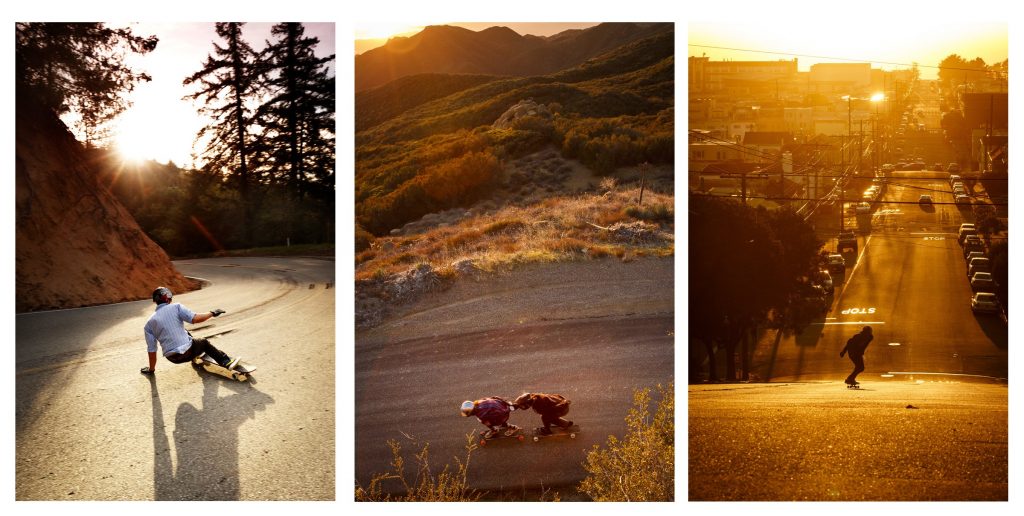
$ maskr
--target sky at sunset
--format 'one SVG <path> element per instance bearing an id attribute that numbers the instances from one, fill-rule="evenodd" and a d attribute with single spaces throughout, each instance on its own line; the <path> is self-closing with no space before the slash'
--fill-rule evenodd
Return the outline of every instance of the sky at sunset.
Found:
<path id="1" fill-rule="evenodd" d="M 566 30 L 586 28 L 597 24 L 596 22 L 584 23 L 549 22 L 464 22 L 428 21 L 423 24 L 374 22 L 357 23 L 355 27 L 355 53 L 360 54 L 366 51 L 384 45 L 389 37 L 402 36 L 410 36 L 420 32 L 426 25 L 450 25 L 462 27 L 475 31 L 479 31 L 494 26 L 505 26 L 522 35 L 550 36 Z"/>
<path id="2" fill-rule="evenodd" d="M 185 78 L 200 70 L 208 55 L 213 52 L 213 41 L 221 45 L 223 40 L 215 34 L 214 23 L 111 23 L 110 27 L 130 26 L 136 35 L 156 35 L 160 40 L 154 51 L 144 55 L 131 55 L 125 62 L 137 71 L 144 71 L 152 77 L 152 81 L 139 83 L 128 96 L 133 105 L 114 122 L 113 143 L 124 156 L 131 159 L 151 159 L 164 163 L 169 160 L 180 166 L 192 166 L 193 140 L 206 121 L 198 113 L 191 100 L 181 99 L 192 90 L 181 84 Z M 325 56 L 335 52 L 334 23 L 305 23 L 306 35 L 320 38 L 317 55 Z M 273 23 L 247 23 L 243 28 L 243 34 L 255 51 L 259 51 L 271 37 L 270 33 Z"/>
<path id="3" fill-rule="evenodd" d="M 958 54 L 969 61 L 980 56 L 988 65 L 1005 60 L 1008 55 L 1007 23 L 906 23 L 901 21 L 877 21 L 867 32 L 862 24 L 804 23 L 792 27 L 782 24 L 726 23 L 689 23 L 687 56 L 705 55 L 713 60 L 760 61 L 798 58 L 799 71 L 807 71 L 811 65 L 820 62 L 873 62 L 873 67 L 887 69 L 908 68 L 917 61 L 923 79 L 935 79 L 938 70 L 932 67 L 951 54 Z"/>

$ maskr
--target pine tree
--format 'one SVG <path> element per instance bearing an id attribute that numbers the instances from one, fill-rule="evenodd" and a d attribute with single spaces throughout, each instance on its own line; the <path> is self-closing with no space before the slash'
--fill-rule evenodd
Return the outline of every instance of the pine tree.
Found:
<path id="1" fill-rule="evenodd" d="M 268 97 L 257 112 L 259 125 L 263 127 L 265 137 L 261 139 L 268 148 L 272 177 L 286 184 L 294 194 L 312 193 L 318 197 L 333 196 L 334 172 L 334 114 L 335 110 L 334 77 L 328 74 L 327 64 L 334 60 L 334 54 L 319 59 L 313 51 L 319 41 L 316 37 L 305 37 L 302 23 L 279 23 L 272 28 L 272 35 L 278 38 L 274 43 L 269 42 L 262 54 L 265 64 L 263 78 Z"/>
<path id="2" fill-rule="evenodd" d="M 147 74 L 135 72 L 124 64 L 124 57 L 130 53 L 145 54 L 155 49 L 158 41 L 155 36 L 143 37 L 134 35 L 129 28 L 108 28 L 102 23 L 16 23 L 16 95 L 19 101 L 30 101 L 44 106 L 59 115 L 74 111 L 80 116 L 80 132 L 86 135 L 87 144 L 91 144 L 107 133 L 102 126 L 125 110 L 130 104 L 121 94 L 133 90 L 137 82 L 151 80 Z"/>
<path id="3" fill-rule="evenodd" d="M 261 65 L 257 54 L 242 37 L 241 29 L 244 23 L 216 23 L 216 32 L 224 41 L 225 47 L 214 43 L 215 55 L 209 55 L 201 70 L 184 80 L 183 85 L 200 84 L 200 89 L 184 98 L 204 101 L 198 112 L 213 119 L 213 123 L 200 130 L 195 140 L 209 139 L 204 150 L 199 157 L 206 160 L 205 169 L 227 176 L 237 183 L 243 206 L 243 234 L 247 246 L 252 242 L 253 201 L 250 197 L 251 170 L 256 148 L 249 130 L 252 114 L 248 106 L 257 100 L 259 95 L 259 84 L 257 80 Z"/>

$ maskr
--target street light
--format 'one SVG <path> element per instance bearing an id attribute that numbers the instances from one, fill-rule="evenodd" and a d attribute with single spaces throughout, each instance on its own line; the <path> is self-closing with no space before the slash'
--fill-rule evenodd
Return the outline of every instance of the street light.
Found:
<path id="1" fill-rule="evenodd" d="M 879 114 L 879 105 L 886 100 L 885 94 L 881 92 L 873 94 L 870 98 L 870 101 L 875 104 L 875 128 L 873 132 L 873 138 L 875 139 L 874 146 L 875 152 L 873 153 L 874 159 L 874 173 L 877 177 L 879 165 L 879 146 L 880 140 L 878 137 L 878 130 L 880 125 Z"/>

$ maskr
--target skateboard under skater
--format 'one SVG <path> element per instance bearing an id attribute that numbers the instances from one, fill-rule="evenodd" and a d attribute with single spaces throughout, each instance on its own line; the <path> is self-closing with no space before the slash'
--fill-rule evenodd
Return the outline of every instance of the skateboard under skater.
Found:
<path id="1" fill-rule="evenodd" d="M 510 433 L 505 433 L 508 432 L 504 430 L 492 437 L 486 437 L 490 430 L 484 430 L 479 433 L 479 446 L 486 446 L 488 442 L 496 440 L 507 439 L 515 439 L 520 442 L 525 439 L 522 428 L 517 427 Z"/>
<path id="2" fill-rule="evenodd" d="M 544 438 L 562 436 L 567 436 L 571 439 L 575 439 L 577 434 L 580 430 L 579 426 L 574 424 L 567 428 L 564 428 L 553 426 L 550 434 L 543 433 L 543 427 L 535 427 L 532 438 L 534 442 L 538 442 L 540 439 Z"/>
<path id="3" fill-rule="evenodd" d="M 197 368 L 201 367 L 207 371 L 238 381 L 247 381 L 251 376 L 252 372 L 256 370 L 256 367 L 240 360 L 234 369 L 230 370 L 218 364 L 205 354 L 192 358 L 192 363 L 193 367 Z"/>
<path id="4" fill-rule="evenodd" d="M 850 389 L 860 389 L 860 385 L 859 382 L 856 382 L 851 384 L 849 383 L 847 384 L 847 388 Z"/>

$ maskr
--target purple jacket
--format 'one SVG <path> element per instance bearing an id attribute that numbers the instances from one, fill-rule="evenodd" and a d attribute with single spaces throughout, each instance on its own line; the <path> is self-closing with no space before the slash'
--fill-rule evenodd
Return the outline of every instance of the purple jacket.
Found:
<path id="1" fill-rule="evenodd" d="M 479 420 L 483 424 L 489 426 L 498 426 L 504 424 L 509 418 L 511 412 L 509 403 L 502 399 L 497 397 L 491 397 L 476 401 L 473 413 Z"/>

